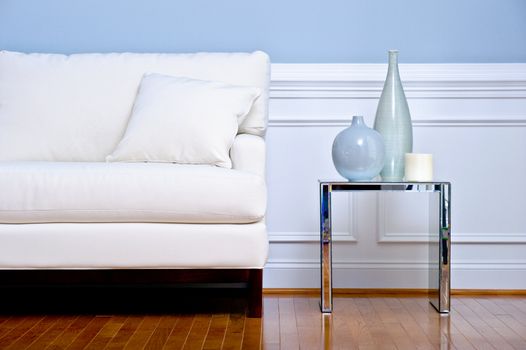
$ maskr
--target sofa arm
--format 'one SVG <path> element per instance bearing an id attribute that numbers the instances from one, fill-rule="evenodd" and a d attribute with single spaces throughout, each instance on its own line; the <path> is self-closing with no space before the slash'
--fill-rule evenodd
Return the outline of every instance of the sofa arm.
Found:
<path id="1" fill-rule="evenodd" d="M 230 151 L 230 155 L 232 162 L 232 168 L 238 170 L 245 171 L 257 174 L 265 178 L 266 151 L 265 146 L 265 141 L 262 137 L 249 134 L 238 134 L 235 139 Z"/>

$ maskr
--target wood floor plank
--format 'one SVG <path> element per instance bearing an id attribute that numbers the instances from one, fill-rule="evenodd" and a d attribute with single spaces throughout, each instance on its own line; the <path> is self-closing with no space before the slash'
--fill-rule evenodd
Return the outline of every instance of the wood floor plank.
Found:
<path id="1" fill-rule="evenodd" d="M 449 337 L 455 349 L 462 350 L 476 350 L 474 346 L 472 344 L 460 330 L 452 323 L 450 323 L 449 333 Z"/>
<path id="2" fill-rule="evenodd" d="M 8 333 L 15 328 L 22 322 L 24 321 L 26 317 L 18 316 L 11 316 L 13 317 L 6 318 L 6 319 L 0 326 L 0 339 L 6 334 Z"/>
<path id="3" fill-rule="evenodd" d="M 274 296 L 269 296 L 264 298 L 263 303 L 264 316 L 263 319 L 263 344 L 266 350 L 267 349 L 279 348 L 280 342 L 280 336 L 279 313 L 279 298 Z"/>
<path id="4" fill-rule="evenodd" d="M 245 325 L 245 314 L 230 314 L 229 320 L 223 344 L 223 349 L 226 350 L 240 349 L 242 344 L 244 327 Z"/>
<path id="5" fill-rule="evenodd" d="M 25 349 L 29 347 L 37 338 L 39 338 L 42 333 L 44 333 L 57 322 L 59 318 L 55 316 L 46 316 L 39 322 L 29 329 L 24 335 L 20 337 L 14 342 L 9 346 L 2 348 L 5 349 L 14 349 L 12 350 L 21 349 Z"/>
<path id="6" fill-rule="evenodd" d="M 492 313 L 474 298 L 463 298 L 463 303 L 473 311 L 479 318 L 483 320 L 499 334 L 515 349 L 526 349 L 526 340 L 519 334 L 513 329 L 507 326 L 508 325 L 498 318 L 498 314 L 496 315 Z"/>
<path id="7" fill-rule="evenodd" d="M 396 316 L 389 307 L 383 298 L 377 298 L 376 302 L 372 304 L 383 323 L 383 324 L 390 336 L 395 345 L 398 349 L 402 349 L 409 350 L 416 349 L 416 346 L 412 342 L 409 335 L 399 322 Z"/>
<path id="8" fill-rule="evenodd" d="M 112 316 L 109 320 L 102 328 L 98 334 L 89 342 L 85 348 L 87 350 L 99 350 L 104 348 L 118 332 L 124 324 L 127 318 L 126 316 Z"/>
<path id="9" fill-rule="evenodd" d="M 526 326 L 525 326 L 510 315 L 497 315 L 496 317 L 504 323 L 508 327 L 513 330 L 524 340 L 526 340 Z"/>
<path id="10" fill-rule="evenodd" d="M 198 349 L 202 349 L 206 335 L 208 332 L 211 322 L 212 318 L 210 314 L 199 314 L 194 317 L 193 323 L 185 343 L 183 349 L 193 350 Z"/>
<path id="11" fill-rule="evenodd" d="M 124 314 L 103 316 L 83 315 L 0 315 L 0 349 L 162 349 L 305 349 L 395 349 L 399 350 L 424 349 L 476 350 L 493 349 L 526 349 L 526 297 L 500 296 L 455 296 L 452 300 L 452 308 L 449 316 L 440 316 L 423 296 L 375 296 L 359 295 L 335 297 L 333 314 L 322 314 L 319 309 L 319 297 L 310 295 L 274 295 L 263 298 L 264 318 L 246 318 L 246 304 L 243 299 L 235 298 L 214 310 L 214 303 L 206 314 L 193 311 L 185 314 L 143 315 Z"/>
<path id="12" fill-rule="evenodd" d="M 398 298 L 386 298 L 385 301 L 397 317 L 399 322 L 405 330 L 409 335 L 415 345 L 419 349 L 434 349 L 435 347 L 429 340 L 427 336 L 423 330 L 420 326 L 407 311 Z"/>
<path id="13" fill-rule="evenodd" d="M 427 310 L 422 308 L 419 304 L 420 300 L 416 298 L 398 298 L 400 302 L 420 327 L 426 335 L 428 340 L 435 348 L 439 348 L 443 347 L 448 348 L 455 348 L 449 336 L 450 334 L 450 322 L 448 317 L 441 317 L 438 313 L 433 310 L 431 305 L 427 305 Z"/>
<path id="14" fill-rule="evenodd" d="M 480 331 L 475 328 L 464 318 L 462 314 L 457 311 L 459 303 L 458 298 L 456 298 L 451 300 L 452 307 L 450 313 L 451 320 L 451 324 L 459 330 L 473 346 L 476 350 L 496 349 L 490 344 L 489 344 Z"/>
<path id="15" fill-rule="evenodd" d="M 427 302 L 427 298 L 397 298 L 398 301 L 406 313 L 407 317 L 411 317 L 418 326 L 422 332 L 421 334 L 427 338 L 427 342 L 422 339 L 423 347 L 428 348 L 430 343 L 435 349 L 448 348 L 454 349 L 455 348 L 448 336 L 449 332 L 441 332 L 445 328 L 449 328 L 449 324 L 445 325 L 442 322 L 446 320 L 449 321 L 449 317 L 443 320 L 436 312 L 431 305 Z M 403 327 L 408 333 L 410 328 L 411 327 Z"/>
<path id="16" fill-rule="evenodd" d="M 464 335 L 451 321 L 450 314 L 441 315 L 437 313 L 434 307 L 428 302 L 430 301 L 426 298 L 410 300 L 399 299 L 404 306 L 413 316 L 417 322 L 421 325 L 429 340 L 429 341 L 439 349 L 446 348 L 446 349 L 471 350 L 476 350 L 475 348 Z"/>
<path id="17" fill-rule="evenodd" d="M 517 321 L 526 326 L 526 312 L 524 312 L 515 304 L 517 304 L 513 299 L 507 298 L 497 297 L 499 298 L 493 298 L 492 300 L 494 303 L 500 307 L 507 313 L 517 320 Z"/>
<path id="18" fill-rule="evenodd" d="M 0 336 L 1 338 L 2 331 L 4 328 L 4 326 L 8 324 L 13 317 L 9 316 L 0 316 Z"/>
<path id="19" fill-rule="evenodd" d="M 229 314 L 217 314 L 212 316 L 210 326 L 203 345 L 203 349 L 220 349 L 223 343 L 229 318 Z"/>
<path id="20" fill-rule="evenodd" d="M 497 349 L 502 350 L 514 350 L 513 346 L 505 339 L 483 319 L 480 318 L 466 303 L 466 298 L 458 298 L 455 308 L 457 312 L 461 314 L 463 318 L 467 320 L 471 325 L 479 331 L 487 342 Z"/>
<path id="21" fill-rule="evenodd" d="M 173 330 L 178 320 L 178 316 L 168 315 L 162 317 L 157 327 L 148 341 L 144 348 L 150 350 L 162 349 Z"/>
<path id="22" fill-rule="evenodd" d="M 75 339 L 94 318 L 94 316 L 79 316 L 71 325 L 64 329 L 62 333 L 58 335 L 54 341 L 44 349 L 64 349 L 70 345 Z"/>
<path id="23" fill-rule="evenodd" d="M 245 316 L 245 311 L 241 303 L 237 302 L 232 302 L 229 320 L 223 344 L 223 349 L 226 350 L 240 349 L 242 344 L 246 317 Z"/>
<path id="24" fill-rule="evenodd" d="M 320 334 L 320 343 L 322 343 L 324 347 L 339 348 L 345 345 L 346 346 L 352 348 L 359 346 L 358 340 L 360 333 L 352 332 L 353 329 L 359 329 L 365 325 L 361 319 L 361 316 L 352 299 L 343 298 L 345 299 L 335 299 L 333 302 L 334 312 L 329 315 L 324 315 L 321 321 L 325 323 L 322 326 L 323 334 Z M 373 344 L 372 337 L 371 338 L 371 344 Z"/>
<path id="25" fill-rule="evenodd" d="M 46 348 L 49 345 L 72 324 L 72 323 L 76 321 L 78 317 L 74 316 L 63 316 L 59 317 L 55 324 L 37 338 L 35 340 L 26 350 L 38 350 Z"/>
<path id="26" fill-rule="evenodd" d="M 376 298 L 360 298 L 356 300 L 358 309 L 364 321 L 366 326 L 369 330 L 373 339 L 374 347 L 375 348 L 390 350 L 392 349 L 396 350 L 396 346 L 389 334 L 380 318 L 376 313 L 375 309 L 371 304 L 377 302 Z"/>
<path id="27" fill-rule="evenodd" d="M 374 341 L 370 332 L 358 308 L 354 298 L 344 298 L 334 300 L 334 314 L 325 316 L 324 325 L 324 345 L 335 347 L 350 346 L 348 347 L 367 349 L 374 346 Z"/>
<path id="28" fill-rule="evenodd" d="M 288 296 L 281 296 L 278 303 L 279 307 L 280 325 L 280 338 L 281 346 L 286 349 L 298 349 L 300 346 L 295 313 L 294 306 L 294 297 Z"/>
<path id="29" fill-rule="evenodd" d="M 4 349 L 8 347 L 13 343 L 17 341 L 20 337 L 24 336 L 30 329 L 34 327 L 45 318 L 42 316 L 30 316 L 25 318 L 20 322 L 15 325 L 11 330 L 3 334 L 3 335 L 0 339 L 0 349 Z"/>
<path id="30" fill-rule="evenodd" d="M 387 324 L 398 323 L 398 320 L 396 316 L 389 307 L 385 301 L 385 298 L 375 298 L 374 303 L 373 301 L 372 305 L 376 313 L 384 324 Z"/>
<path id="31" fill-rule="evenodd" d="M 509 313 L 507 312 L 501 307 L 495 303 L 492 299 L 494 299 L 494 298 L 486 296 L 482 296 L 484 297 L 477 297 L 476 300 L 487 310 L 492 314 L 498 316 L 505 315 L 509 315 Z"/>
<path id="32" fill-rule="evenodd" d="M 70 350 L 79 349 L 84 349 L 92 340 L 103 328 L 109 321 L 111 317 L 105 316 L 101 317 L 96 315 L 91 321 L 78 335 L 73 341 L 66 349 Z"/>
<path id="33" fill-rule="evenodd" d="M 155 315 L 146 315 L 143 319 L 123 349 L 131 349 L 129 350 L 141 349 L 145 346 L 154 332 L 161 319 L 161 316 Z"/>
<path id="34" fill-rule="evenodd" d="M 140 316 L 132 315 L 127 318 L 122 326 L 118 331 L 116 335 L 107 343 L 104 349 L 109 349 L 114 350 L 119 349 L 123 349 L 137 329 L 144 317 Z"/>
<path id="35" fill-rule="evenodd" d="M 514 304 L 525 314 L 526 314 L 526 303 L 524 299 L 516 296 L 511 297 L 515 300 Z"/>
<path id="36" fill-rule="evenodd" d="M 262 322 L 260 318 L 246 318 L 245 323 L 243 337 L 242 345 L 241 349 L 250 350 L 255 349 L 253 350 L 261 349 L 262 343 Z"/>
<path id="37" fill-rule="evenodd" d="M 193 323 L 194 317 L 193 315 L 180 315 L 172 331 L 168 337 L 162 349 L 181 349 L 185 343 Z"/>
<path id="38" fill-rule="evenodd" d="M 497 318 L 520 335 L 522 339 L 526 340 L 526 325 L 520 321 L 521 315 L 516 313 L 520 311 L 513 307 L 514 300 L 502 300 L 499 302 L 497 302 L 499 299 L 489 297 L 477 299 L 477 301 L 487 309 L 497 316 Z M 504 306 L 503 302 L 507 303 Z"/>
<path id="39" fill-rule="evenodd" d="M 330 328 L 330 325 L 326 325 L 326 318 L 320 311 L 320 301 L 318 297 L 312 297 L 308 300 L 310 300 L 310 304 L 309 319 L 312 320 L 313 327 L 317 327 L 317 331 L 318 335 L 316 336 L 320 338 L 320 348 L 323 348 L 325 346 L 325 342 L 327 337 L 324 336 L 324 328 Z"/>
<path id="40" fill-rule="evenodd" d="M 299 341 L 301 349 L 322 349 L 323 339 L 321 332 L 322 319 L 320 316 L 320 310 L 316 301 L 312 298 L 298 297 L 294 297 L 294 307 Z"/>

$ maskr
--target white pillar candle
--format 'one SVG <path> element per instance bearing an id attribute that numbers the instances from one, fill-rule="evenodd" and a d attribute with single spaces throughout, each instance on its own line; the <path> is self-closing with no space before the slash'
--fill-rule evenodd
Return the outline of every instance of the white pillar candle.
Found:
<path id="1" fill-rule="evenodd" d="M 420 182 L 433 181 L 433 159 L 432 154 L 410 153 L 405 153 L 405 181 L 410 181 Z"/>

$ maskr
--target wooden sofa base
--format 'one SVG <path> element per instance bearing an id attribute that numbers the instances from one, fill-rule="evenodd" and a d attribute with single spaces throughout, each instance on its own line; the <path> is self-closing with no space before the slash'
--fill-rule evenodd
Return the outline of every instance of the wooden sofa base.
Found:
<path id="1" fill-rule="evenodd" d="M 246 283 L 246 290 L 248 309 L 248 317 L 262 317 L 262 269 L 190 269 L 186 270 L 172 269 L 129 269 L 115 270 L 109 269 L 107 270 L 0 270 L 0 286 L 19 287 L 46 286 L 67 286 L 100 285 L 108 286 L 123 285 L 141 286 L 204 283 Z"/>

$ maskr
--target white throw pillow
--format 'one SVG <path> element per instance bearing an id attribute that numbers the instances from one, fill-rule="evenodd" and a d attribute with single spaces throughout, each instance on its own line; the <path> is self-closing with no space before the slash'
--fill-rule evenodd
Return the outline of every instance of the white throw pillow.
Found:
<path id="1" fill-rule="evenodd" d="M 259 88 L 229 85 L 225 83 L 199 80 L 182 77 L 175 77 L 158 74 L 146 74 L 141 81 L 139 90 L 125 134 L 113 153 L 106 157 L 106 161 L 128 161 L 169 162 L 191 164 L 208 164 L 231 168 L 229 152 L 238 130 L 238 126 L 249 112 L 254 102 L 261 92 Z"/>

